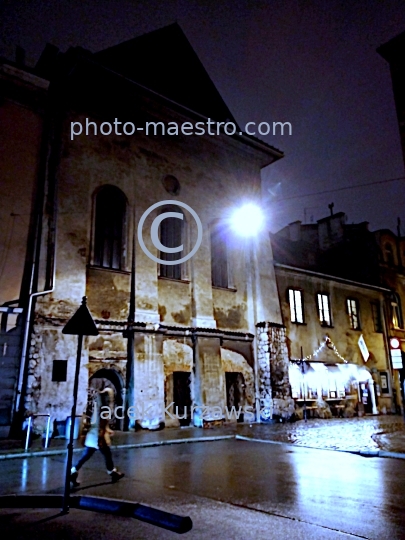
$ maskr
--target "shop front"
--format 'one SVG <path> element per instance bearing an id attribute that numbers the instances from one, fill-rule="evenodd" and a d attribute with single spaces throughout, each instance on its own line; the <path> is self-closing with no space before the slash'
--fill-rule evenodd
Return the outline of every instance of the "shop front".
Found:
<path id="1" fill-rule="evenodd" d="M 378 403 L 379 386 L 375 384 L 372 374 L 366 367 L 351 363 L 327 363 L 319 361 L 304 361 L 290 360 L 289 372 L 292 395 L 298 409 L 305 406 L 309 416 L 320 416 L 324 418 L 333 416 L 342 417 L 362 416 L 366 414 L 379 414 Z"/>

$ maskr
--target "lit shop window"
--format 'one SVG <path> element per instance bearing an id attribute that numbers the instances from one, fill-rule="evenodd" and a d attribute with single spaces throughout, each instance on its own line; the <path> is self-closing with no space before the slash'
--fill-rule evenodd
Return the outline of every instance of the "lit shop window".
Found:
<path id="1" fill-rule="evenodd" d="M 290 318 L 292 322 L 297 323 L 304 323 L 303 302 L 303 294 L 301 290 L 293 289 L 288 289 L 288 299 L 290 307 Z"/>
<path id="2" fill-rule="evenodd" d="M 347 312 L 349 316 L 349 319 L 350 327 L 355 330 L 359 330 L 360 328 L 359 317 L 359 304 L 357 300 L 356 299 L 348 298 L 346 302 L 347 304 Z"/>
<path id="3" fill-rule="evenodd" d="M 323 326 L 331 326 L 331 320 L 330 305 L 329 294 L 319 293 L 318 292 L 317 297 L 318 315 L 320 322 Z"/>

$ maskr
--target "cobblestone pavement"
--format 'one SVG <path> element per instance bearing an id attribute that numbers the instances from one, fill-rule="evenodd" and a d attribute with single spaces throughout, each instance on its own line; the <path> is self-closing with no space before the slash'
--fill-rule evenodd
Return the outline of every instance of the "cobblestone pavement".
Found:
<path id="1" fill-rule="evenodd" d="M 259 439 L 288 443 L 315 448 L 337 450 L 358 451 L 382 450 L 392 452 L 405 453 L 405 427 L 403 418 L 399 416 L 375 416 L 347 419 L 309 419 L 306 423 L 302 420 L 291 424 L 278 424 L 242 425 L 238 427 L 238 435 Z"/>

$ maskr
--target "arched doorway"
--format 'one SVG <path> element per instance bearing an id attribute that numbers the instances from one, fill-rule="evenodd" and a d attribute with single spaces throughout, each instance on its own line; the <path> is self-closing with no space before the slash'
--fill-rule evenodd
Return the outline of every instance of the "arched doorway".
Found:
<path id="1" fill-rule="evenodd" d="M 114 392 L 114 401 L 111 405 L 113 414 L 116 407 L 121 407 L 123 404 L 123 398 L 122 394 L 123 386 L 123 381 L 121 376 L 115 369 L 102 368 L 97 371 L 90 377 L 89 384 L 90 393 L 93 390 L 99 390 L 102 388 L 111 388 Z M 122 430 L 123 424 L 123 419 L 116 418 L 114 414 L 111 423 L 112 428 L 116 430 Z M 119 416 L 123 416 L 122 410 L 121 408 Z"/>

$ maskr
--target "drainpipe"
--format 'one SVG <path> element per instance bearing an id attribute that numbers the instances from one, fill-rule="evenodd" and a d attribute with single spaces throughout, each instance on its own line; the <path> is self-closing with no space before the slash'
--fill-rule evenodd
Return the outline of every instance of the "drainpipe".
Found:
<path id="1" fill-rule="evenodd" d="M 37 297 L 52 293 L 55 287 L 55 281 L 53 276 L 53 281 L 51 289 L 30 294 L 28 304 L 26 322 L 25 320 L 24 335 L 21 359 L 19 372 L 19 376 L 17 390 L 15 407 L 15 411 L 18 412 L 20 409 L 23 384 L 25 378 L 26 372 L 26 360 L 28 348 L 28 341 L 30 333 L 31 319 L 31 314 L 33 299 Z"/>
<path id="2" fill-rule="evenodd" d="M 17 389 L 15 397 L 14 410 L 16 414 L 16 422 L 13 417 L 13 422 L 17 430 L 19 429 L 18 422 L 22 421 L 22 416 L 24 409 L 24 399 L 26 392 L 26 386 L 28 374 L 27 364 L 28 344 L 31 331 L 33 305 L 37 297 L 43 296 L 52 293 L 55 289 L 56 255 L 56 236 L 57 202 L 56 194 L 57 182 L 56 174 L 60 153 L 60 136 L 62 121 L 62 116 L 57 114 L 60 103 L 58 96 L 58 88 L 51 83 L 49 87 L 48 107 L 44 122 L 44 138 L 40 168 L 41 182 L 37 202 L 33 253 L 34 257 L 30 271 L 29 294 L 24 329 Z M 47 254 L 45 274 L 45 290 L 32 292 L 38 285 L 43 226 L 43 222 L 45 203 L 48 215 Z"/>

